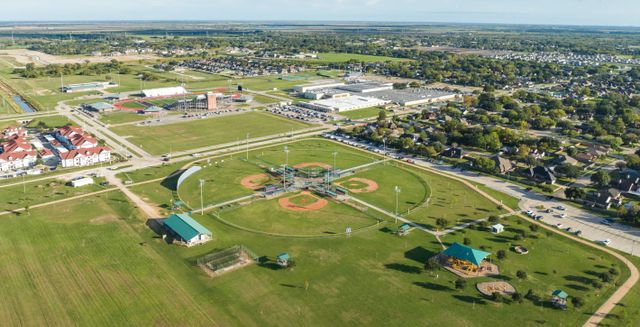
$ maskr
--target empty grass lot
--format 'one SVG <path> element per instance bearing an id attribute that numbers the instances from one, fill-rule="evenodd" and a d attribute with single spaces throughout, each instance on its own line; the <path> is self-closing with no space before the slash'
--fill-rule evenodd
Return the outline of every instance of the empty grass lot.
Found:
<path id="1" fill-rule="evenodd" d="M 366 108 L 341 112 L 340 115 L 346 117 L 350 119 L 361 119 L 366 118 L 377 117 L 380 111 L 385 109 L 383 109 L 378 107 L 373 107 L 369 108 Z"/>
<path id="2" fill-rule="evenodd" d="M 270 114 L 257 112 L 248 113 L 162 125 L 148 126 L 126 126 L 116 127 L 112 130 L 120 135 L 127 137 L 133 143 L 141 146 L 145 151 L 157 155 L 169 152 L 171 146 L 173 151 L 181 151 L 233 142 L 244 139 L 247 133 L 253 138 L 276 135 L 310 127 L 310 125 L 299 122 L 278 117 Z"/>
<path id="3" fill-rule="evenodd" d="M 152 249 L 140 244 L 144 240 L 129 224 L 140 220 L 132 206 L 117 191 L 106 195 L 57 205 L 53 211 L 51 207 L 31 210 L 30 215 L 6 216 L 0 219 L 0 227 L 3 231 L 3 236 L 0 240 L 0 275 L 3 279 L 0 295 L 4 300 L 0 302 L 0 318 L 6 326 L 40 326 L 44 325 L 57 326 L 83 325 L 88 326 L 178 325 L 211 326 L 215 324 L 192 295 L 176 282 L 176 275 L 167 271 L 170 265 Z"/>

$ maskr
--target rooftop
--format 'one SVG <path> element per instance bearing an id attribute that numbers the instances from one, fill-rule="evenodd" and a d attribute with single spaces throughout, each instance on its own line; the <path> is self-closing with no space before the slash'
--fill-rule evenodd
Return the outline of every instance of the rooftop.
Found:
<path id="1" fill-rule="evenodd" d="M 456 242 L 452 245 L 443 251 L 442 254 L 462 260 L 467 261 L 479 267 L 481 263 L 490 253 L 472 248 L 465 245 L 460 244 Z"/>
<path id="2" fill-rule="evenodd" d="M 174 214 L 164 220 L 164 225 L 169 228 L 184 240 L 190 240 L 199 235 L 203 234 L 211 236 L 212 234 L 209 230 L 196 221 L 187 214 Z"/>

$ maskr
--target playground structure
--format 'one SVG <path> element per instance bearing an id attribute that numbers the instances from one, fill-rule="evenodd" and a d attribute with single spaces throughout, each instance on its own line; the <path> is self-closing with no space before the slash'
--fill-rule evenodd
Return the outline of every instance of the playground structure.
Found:
<path id="1" fill-rule="evenodd" d="M 499 271 L 498 266 L 486 260 L 490 253 L 472 248 L 455 242 L 453 245 L 436 255 L 437 259 L 444 268 L 457 275 L 464 278 L 483 277 L 499 275 Z"/>

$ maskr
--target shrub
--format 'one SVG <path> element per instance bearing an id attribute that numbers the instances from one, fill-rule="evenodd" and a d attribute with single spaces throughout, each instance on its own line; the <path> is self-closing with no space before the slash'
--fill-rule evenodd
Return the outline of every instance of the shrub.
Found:
<path id="1" fill-rule="evenodd" d="M 529 228 L 531 232 L 537 232 L 539 228 L 539 226 L 534 224 L 530 225 L 529 224 Z"/>
<path id="2" fill-rule="evenodd" d="M 491 300 L 495 302 L 503 302 L 504 300 L 504 298 L 501 293 L 497 292 L 493 292 L 491 296 Z"/>
<path id="3" fill-rule="evenodd" d="M 608 272 L 610 273 L 608 274 L 614 275 L 614 276 L 619 274 L 619 273 L 617 269 L 612 267 L 613 268 L 610 268 Z"/>
<path id="4" fill-rule="evenodd" d="M 439 228 L 443 229 L 447 227 L 448 223 L 448 221 L 446 219 L 442 218 L 437 218 L 436 220 L 436 224 Z"/>
<path id="5" fill-rule="evenodd" d="M 493 215 L 489 217 L 488 220 L 490 223 L 494 223 L 494 224 L 498 222 L 499 221 L 499 217 L 494 215 Z"/>
<path id="6" fill-rule="evenodd" d="M 458 289 L 465 289 L 467 284 L 467 281 L 463 279 L 457 279 L 455 282 L 455 288 Z"/>
<path id="7" fill-rule="evenodd" d="M 520 279 L 526 279 L 527 277 L 527 273 L 525 271 L 519 270 L 516 272 L 516 276 Z"/>
<path id="8" fill-rule="evenodd" d="M 592 284 L 593 287 L 597 289 L 601 289 L 603 286 L 603 284 L 602 283 L 597 281 L 593 281 Z"/>
<path id="9" fill-rule="evenodd" d="M 523 302 L 523 298 L 521 294 L 519 293 L 513 293 L 511 296 L 513 301 L 518 303 L 522 303 Z"/>
<path id="10" fill-rule="evenodd" d="M 513 238 L 514 240 L 519 241 L 523 239 L 523 236 L 520 234 L 516 234 Z"/>
<path id="11" fill-rule="evenodd" d="M 602 273 L 601 273 L 599 277 L 600 277 L 601 281 L 605 283 L 611 282 L 613 278 L 609 272 L 604 272 Z"/>
<path id="12" fill-rule="evenodd" d="M 525 295 L 524 298 L 525 298 L 533 302 L 537 302 L 541 299 L 540 298 L 532 289 L 529 289 Z"/>
<path id="13" fill-rule="evenodd" d="M 503 250 L 498 250 L 497 253 L 497 258 L 500 260 L 502 260 L 506 258 L 506 252 Z"/>
<path id="14" fill-rule="evenodd" d="M 470 245 L 471 243 L 471 239 L 466 237 L 465 237 L 463 241 L 464 245 Z"/>
<path id="15" fill-rule="evenodd" d="M 572 297 L 571 301 L 574 307 L 579 308 L 583 306 L 584 304 L 584 302 L 582 298 L 578 297 Z"/>

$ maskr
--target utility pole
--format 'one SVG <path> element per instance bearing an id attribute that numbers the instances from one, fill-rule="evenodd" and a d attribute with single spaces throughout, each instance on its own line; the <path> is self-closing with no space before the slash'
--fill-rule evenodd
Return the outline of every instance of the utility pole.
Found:
<path id="1" fill-rule="evenodd" d="M 204 211 L 203 196 L 203 188 L 205 180 L 203 179 L 199 179 L 200 192 L 201 208 L 201 215 L 204 215 Z"/>
<path id="2" fill-rule="evenodd" d="M 61 87 L 61 92 L 64 92 L 64 83 L 63 78 L 63 74 L 61 71 L 60 75 Z"/>

